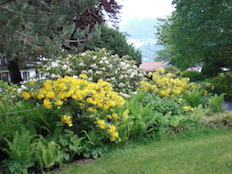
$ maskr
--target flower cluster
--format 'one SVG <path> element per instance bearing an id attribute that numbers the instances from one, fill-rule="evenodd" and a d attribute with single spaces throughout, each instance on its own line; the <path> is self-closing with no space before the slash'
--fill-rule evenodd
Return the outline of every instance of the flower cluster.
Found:
<path id="1" fill-rule="evenodd" d="M 175 95 L 181 94 L 184 91 L 190 88 L 189 87 L 188 81 L 189 83 L 189 78 L 179 78 L 170 73 L 165 73 L 164 68 L 161 68 L 156 71 L 157 72 L 152 73 L 148 73 L 148 77 L 152 79 L 151 80 L 145 79 L 140 82 L 140 89 L 145 90 L 149 90 L 154 91 L 163 97 L 169 97 Z"/>
<path id="2" fill-rule="evenodd" d="M 73 126 L 71 118 L 73 117 L 69 115 L 65 115 L 61 118 L 61 122 L 65 123 L 70 127 L 72 127 Z"/>
<path id="3" fill-rule="evenodd" d="M 126 57 L 121 58 L 117 55 L 112 55 L 104 49 L 100 49 L 95 51 L 87 51 L 83 53 L 76 55 L 68 55 L 64 57 L 59 57 L 55 59 L 57 60 L 46 62 L 48 63 L 40 68 L 41 73 L 46 75 L 50 78 L 64 77 L 65 75 L 74 76 L 81 74 L 87 74 L 89 80 L 93 82 L 97 82 L 100 78 L 112 84 L 113 89 L 118 92 L 127 93 L 130 91 L 135 91 L 139 85 L 139 81 L 141 81 L 145 74 L 134 64 L 134 61 L 130 61 L 126 59 Z"/>
<path id="4" fill-rule="evenodd" d="M 84 114 L 93 120 L 93 125 L 97 125 L 101 129 L 105 131 L 105 134 L 107 134 L 111 141 L 119 140 L 119 135 L 116 129 L 109 128 L 115 125 L 115 127 L 123 121 L 128 114 L 127 110 L 122 113 L 120 117 L 118 114 L 120 114 L 113 111 L 116 107 L 124 105 L 125 101 L 123 97 L 116 92 L 114 92 L 111 84 L 107 82 L 100 79 L 97 83 L 91 82 L 87 80 L 88 76 L 84 74 L 80 74 L 78 78 L 68 77 L 70 76 L 61 77 L 55 80 L 45 80 L 41 86 L 34 83 L 28 83 L 28 87 L 22 92 L 22 96 L 26 99 L 33 99 L 39 101 L 48 109 L 62 110 L 69 107 L 71 108 L 67 111 L 70 113 L 76 113 L 74 114 L 65 114 L 61 116 L 61 122 L 65 123 L 68 127 L 72 127 L 74 124 L 73 120 L 78 119 L 73 116 L 80 113 Z M 73 109 L 69 106 L 74 104 L 78 106 Z M 110 114 L 111 118 L 108 117 Z M 79 110 L 76 109 L 79 108 Z"/>

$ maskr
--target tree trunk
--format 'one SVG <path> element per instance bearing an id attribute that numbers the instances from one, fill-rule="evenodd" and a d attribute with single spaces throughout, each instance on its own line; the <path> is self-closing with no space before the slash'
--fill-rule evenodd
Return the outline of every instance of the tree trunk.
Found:
<path id="1" fill-rule="evenodd" d="M 21 82 L 22 81 L 23 81 L 19 70 L 19 66 L 17 61 L 16 59 L 14 60 L 9 61 L 8 68 L 10 74 L 11 80 L 12 83 L 17 84 Z"/>

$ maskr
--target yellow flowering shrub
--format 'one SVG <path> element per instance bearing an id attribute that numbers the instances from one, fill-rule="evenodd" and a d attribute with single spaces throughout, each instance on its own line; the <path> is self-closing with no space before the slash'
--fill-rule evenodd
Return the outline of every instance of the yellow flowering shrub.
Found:
<path id="1" fill-rule="evenodd" d="M 159 68 L 156 72 L 152 73 L 148 73 L 148 77 L 152 80 L 145 79 L 140 82 L 140 89 L 149 91 L 153 91 L 163 97 L 169 97 L 174 95 L 178 95 L 185 91 L 185 90 L 196 87 L 196 85 L 192 83 L 189 83 L 190 79 L 188 78 L 181 78 L 175 77 L 175 75 L 171 73 L 165 73 L 165 72 L 164 68 Z"/>
<path id="2" fill-rule="evenodd" d="M 124 105 L 125 101 L 123 97 L 113 90 L 112 85 L 109 83 L 100 79 L 97 83 L 91 82 L 87 80 L 88 76 L 83 73 L 76 78 L 68 76 L 62 77 L 55 80 L 45 80 L 40 86 L 35 83 L 30 83 L 27 89 L 22 92 L 22 96 L 26 99 L 33 99 L 40 102 L 42 104 L 48 109 L 56 110 L 61 113 L 61 122 L 62 122 L 69 127 L 73 127 L 76 124 L 83 124 L 78 122 L 77 115 L 81 115 L 89 118 L 90 124 L 95 126 L 95 128 L 99 128 L 101 132 L 104 131 L 106 136 L 112 141 L 120 141 L 119 135 L 117 131 L 117 125 L 121 123 L 125 118 L 128 112 L 120 114 L 114 111 L 115 107 Z M 115 127 L 114 131 L 107 131 L 112 129 L 112 125 Z M 77 125 L 75 126 L 83 128 L 81 127 L 83 126 Z M 110 118 L 108 117 L 110 114 Z"/>

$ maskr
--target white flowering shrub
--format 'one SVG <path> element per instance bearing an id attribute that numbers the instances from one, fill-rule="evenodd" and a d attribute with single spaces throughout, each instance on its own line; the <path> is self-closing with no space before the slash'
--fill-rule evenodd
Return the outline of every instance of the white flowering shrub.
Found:
<path id="1" fill-rule="evenodd" d="M 129 91 L 135 91 L 137 88 L 144 75 L 141 69 L 136 66 L 134 61 L 128 60 L 127 61 L 126 57 L 121 58 L 117 55 L 112 55 L 105 49 L 98 49 L 94 51 L 88 51 L 75 55 L 70 55 L 58 57 L 55 61 L 49 62 L 42 66 L 39 70 L 42 74 L 45 74 L 47 78 L 52 78 L 63 77 L 67 75 L 76 77 L 80 74 L 85 74 L 88 76 L 88 80 L 96 82 L 100 79 L 104 80 L 112 84 L 115 91 L 123 93 L 129 93 Z"/>

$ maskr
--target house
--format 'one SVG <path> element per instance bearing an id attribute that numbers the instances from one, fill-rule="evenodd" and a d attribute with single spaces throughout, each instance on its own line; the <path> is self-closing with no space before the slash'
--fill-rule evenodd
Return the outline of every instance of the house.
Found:
<path id="1" fill-rule="evenodd" d="M 159 68 L 163 68 L 165 66 L 164 62 L 158 61 L 154 61 L 156 62 L 142 62 L 139 67 L 140 68 L 145 72 L 154 72 Z"/>
<path id="2" fill-rule="evenodd" d="M 28 81 L 37 74 L 36 67 L 35 68 L 34 64 L 26 63 L 26 65 L 22 68 L 20 70 L 21 76 L 23 80 L 24 81 Z M 0 80 L 7 81 L 11 81 L 10 76 L 10 74 L 8 68 L 8 60 L 5 58 L 1 59 L 0 60 Z"/>

